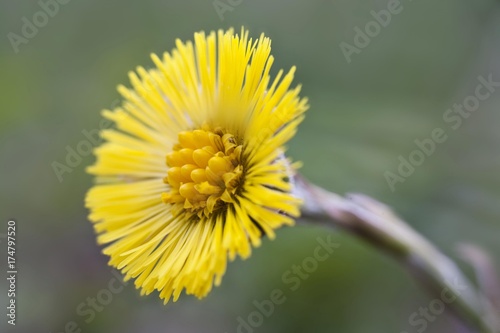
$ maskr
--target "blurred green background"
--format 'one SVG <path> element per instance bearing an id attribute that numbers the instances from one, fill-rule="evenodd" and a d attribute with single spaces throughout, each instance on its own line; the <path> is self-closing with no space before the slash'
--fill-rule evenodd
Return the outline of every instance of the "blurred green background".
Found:
<path id="1" fill-rule="evenodd" d="M 369 11 L 386 9 L 389 1 L 317 0 L 302 1 L 222 0 L 230 9 L 219 16 L 212 1 L 121 1 L 73 0 L 59 6 L 58 12 L 15 52 L 8 33 L 22 36 L 23 16 L 30 21 L 43 9 L 37 1 L 0 1 L 0 117 L 1 233 L 5 233 L 9 217 L 18 221 L 18 316 L 15 328 L 6 324 L 5 315 L 1 313 L 0 332 L 64 332 L 67 323 L 74 321 L 82 332 L 237 332 L 238 317 L 247 318 L 255 309 L 253 302 L 268 299 L 273 289 L 284 289 L 286 299 L 254 332 L 418 332 L 409 322 L 409 316 L 432 300 L 399 265 L 348 234 L 330 229 L 300 226 L 280 230 L 274 242 L 265 241 L 249 260 L 231 263 L 221 286 L 201 301 L 188 296 L 164 307 L 154 294 L 143 299 L 130 283 L 91 318 L 77 314 L 77 308 L 106 289 L 113 276 L 97 244 L 82 201 L 93 180 L 83 170 L 95 159 L 89 154 L 59 181 L 51 163 L 65 163 L 67 145 L 74 149 L 85 138 L 81 131 L 99 129 L 100 109 L 113 107 L 117 101 L 116 84 L 128 82 L 127 72 L 138 65 L 153 66 L 148 54 L 173 49 L 175 38 L 190 39 L 195 31 L 246 26 L 255 38 L 263 31 L 273 39 L 274 71 L 297 65 L 296 83 L 303 83 L 303 95 L 310 97 L 311 108 L 298 134 L 289 145 L 289 156 L 305 163 L 302 172 L 310 180 L 338 193 L 363 192 L 389 204 L 418 230 L 458 262 L 470 275 L 470 270 L 456 255 L 456 245 L 463 241 L 479 244 L 496 258 L 500 256 L 500 183 L 498 172 L 500 165 L 500 92 L 493 94 L 454 132 L 442 119 L 446 110 L 473 93 L 480 75 L 500 80 L 500 3 L 492 0 L 401 0 L 402 10 L 348 63 L 339 46 L 343 41 L 352 45 L 356 29 L 374 20 Z M 435 127 L 445 128 L 448 140 L 392 192 L 384 177 L 384 171 L 397 171 L 399 155 L 406 157 L 416 148 L 414 140 L 427 138 Z M 283 273 L 313 254 L 317 237 L 329 235 L 341 246 L 292 293 L 282 279 Z M 443 314 L 427 325 L 425 332 L 456 332 L 452 317 Z M 2 277 L 0 308 L 6 309 L 5 281 Z M 5 242 L 2 238 L 1 265 L 5 268 Z"/>

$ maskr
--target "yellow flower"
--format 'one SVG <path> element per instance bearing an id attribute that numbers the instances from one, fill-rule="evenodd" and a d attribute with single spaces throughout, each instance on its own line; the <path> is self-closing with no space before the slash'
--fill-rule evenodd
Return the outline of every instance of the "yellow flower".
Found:
<path id="1" fill-rule="evenodd" d="M 252 248 L 260 245 L 262 236 L 275 237 L 274 230 L 283 225 L 292 225 L 299 214 L 300 200 L 292 195 L 290 162 L 284 157 L 284 145 L 294 134 L 307 108 L 307 100 L 299 97 L 300 87 L 290 89 L 294 67 L 282 79 L 282 70 L 272 82 L 269 73 L 273 60 L 270 54 L 270 39 L 262 35 L 254 41 L 248 37 L 248 31 L 242 29 L 238 36 L 233 30 L 194 34 L 194 43 L 177 41 L 175 50 L 160 57 L 151 55 L 156 68 L 149 70 L 139 67 L 129 74 L 132 90 L 120 85 L 118 89 L 124 99 L 122 105 L 114 110 L 103 110 L 103 116 L 113 121 L 117 127 L 100 133 L 107 142 L 94 150 L 98 161 L 87 170 L 96 177 L 97 184 L 88 191 L 86 202 L 100 244 L 106 244 L 103 252 L 110 257 L 109 264 L 121 270 L 127 279 L 135 278 L 135 285 L 145 295 L 157 289 L 165 303 L 173 296 L 175 302 L 183 290 L 200 298 L 206 295 L 214 284 L 219 285 L 226 268 L 227 259 L 248 258 Z"/>

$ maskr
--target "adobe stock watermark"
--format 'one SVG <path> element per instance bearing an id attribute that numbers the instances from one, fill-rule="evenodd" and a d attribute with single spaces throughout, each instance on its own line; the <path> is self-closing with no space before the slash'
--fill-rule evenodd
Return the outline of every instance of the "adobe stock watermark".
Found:
<path id="1" fill-rule="evenodd" d="M 227 11 L 232 12 L 235 8 L 236 7 L 243 3 L 243 0 L 214 0 L 212 4 L 221 21 L 224 21 L 224 13 L 229 12 Z"/>
<path id="2" fill-rule="evenodd" d="M 449 136 L 447 133 L 451 130 L 456 131 L 462 126 L 463 122 L 479 109 L 480 104 L 492 96 L 500 86 L 500 82 L 493 81 L 492 73 L 486 78 L 480 75 L 477 79 L 478 83 L 473 93 L 469 95 L 459 104 L 456 103 L 444 112 L 442 118 L 447 127 L 437 127 L 433 129 L 428 137 L 414 140 L 416 148 L 406 155 L 398 155 L 398 165 L 395 172 L 386 170 L 383 175 L 391 191 L 394 192 L 398 183 L 403 183 L 415 172 L 416 168 L 424 164 L 428 157 L 432 156 L 436 152 L 438 145 L 447 141 Z"/>
<path id="3" fill-rule="evenodd" d="M 80 140 L 76 145 L 72 146 L 68 145 L 65 147 L 66 153 L 64 161 L 60 162 L 56 160 L 51 163 L 51 166 L 60 184 L 63 180 L 64 173 L 70 173 L 82 163 L 84 157 L 89 156 L 92 152 L 94 148 L 103 142 L 103 140 L 100 135 L 101 130 L 107 129 L 112 126 L 113 122 L 104 118 L 99 122 L 99 128 L 95 128 L 90 130 L 83 129 L 81 133 L 85 139 Z M 120 101 L 119 99 L 115 99 L 112 104 L 112 110 Z"/>
<path id="4" fill-rule="evenodd" d="M 96 318 L 98 313 L 102 312 L 113 300 L 115 296 L 123 291 L 128 282 L 125 282 L 117 271 L 113 270 L 110 272 L 115 276 L 109 280 L 106 287 L 98 291 L 94 297 L 88 297 L 76 306 L 75 313 L 82 318 L 85 324 L 89 324 Z M 82 333 L 82 326 L 75 320 L 69 320 L 64 326 L 63 330 L 50 333 Z"/>
<path id="5" fill-rule="evenodd" d="M 271 317 L 277 306 L 285 303 L 287 299 L 287 293 L 293 292 L 299 289 L 303 281 L 307 280 L 318 268 L 319 263 L 326 261 L 341 244 L 333 242 L 330 234 L 325 238 L 317 237 L 317 245 L 313 251 L 313 255 L 304 258 L 300 264 L 292 266 L 282 274 L 281 279 L 285 287 L 273 289 L 270 293 L 268 298 L 260 301 L 255 299 L 252 303 L 255 309 L 246 315 L 237 317 L 237 324 L 236 333 L 253 333 L 264 324 L 265 319 Z"/>
<path id="6" fill-rule="evenodd" d="M 452 283 L 455 290 L 455 294 L 452 290 L 445 288 L 441 291 L 439 298 L 436 298 L 430 301 L 426 307 L 419 307 L 419 309 L 410 314 L 408 318 L 408 322 L 412 328 L 414 328 L 416 333 L 422 333 L 429 327 L 431 323 L 435 322 L 438 317 L 443 314 L 447 306 L 455 301 L 467 288 L 466 286 L 461 284 L 456 278 Z M 411 333 L 407 331 L 402 331 L 399 333 Z"/>
<path id="7" fill-rule="evenodd" d="M 7 240 L 6 249 L 7 257 L 6 255 L 7 263 L 6 271 L 8 286 L 7 295 L 8 303 L 6 317 L 7 315 L 8 321 L 7 319 L 8 324 L 15 326 L 16 324 L 16 314 L 18 305 L 17 300 L 17 284 L 18 276 L 17 253 L 17 247 L 18 243 L 16 233 L 16 220 L 9 220 L 7 223 Z"/>
<path id="8" fill-rule="evenodd" d="M 357 26 L 354 27 L 354 33 L 355 33 L 352 44 L 342 41 L 339 46 L 348 64 L 352 63 L 352 56 L 355 54 L 359 54 L 371 44 L 373 38 L 377 37 L 383 29 L 387 28 L 391 22 L 394 16 L 400 14 L 404 8 L 400 0 L 389 0 L 386 8 L 378 11 L 373 10 L 369 12 L 373 19 L 368 22 L 364 25 L 363 29 Z M 413 0 L 407 0 L 411 2 Z"/>
<path id="9" fill-rule="evenodd" d="M 21 20 L 22 26 L 21 24 L 20 34 L 13 32 L 9 32 L 7 36 L 12 48 L 16 54 L 20 51 L 19 47 L 23 44 L 28 44 L 29 41 L 36 37 L 41 29 L 47 25 L 50 19 L 56 16 L 60 10 L 60 6 L 68 3 L 72 0 L 40 0 L 37 2 L 40 10 L 36 11 L 31 17 L 22 16 Z"/>

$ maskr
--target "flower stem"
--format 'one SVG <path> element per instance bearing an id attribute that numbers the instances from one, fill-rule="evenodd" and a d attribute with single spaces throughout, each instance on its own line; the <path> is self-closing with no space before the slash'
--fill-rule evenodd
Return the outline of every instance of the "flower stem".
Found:
<path id="1" fill-rule="evenodd" d="M 431 294 L 439 299 L 446 297 L 450 310 L 471 327 L 482 333 L 495 333 L 500 332 L 498 328 L 493 326 L 486 318 L 495 318 L 495 312 L 492 306 L 483 300 L 475 288 L 467 279 L 453 261 L 443 254 L 433 245 L 392 212 L 390 208 L 372 198 L 358 194 L 349 195 L 345 198 L 325 190 L 308 182 L 300 176 L 296 176 L 296 186 L 300 196 L 304 198 L 303 215 L 308 220 L 335 227 L 339 227 L 380 249 L 394 257 L 409 270 L 412 275 L 418 279 Z"/>

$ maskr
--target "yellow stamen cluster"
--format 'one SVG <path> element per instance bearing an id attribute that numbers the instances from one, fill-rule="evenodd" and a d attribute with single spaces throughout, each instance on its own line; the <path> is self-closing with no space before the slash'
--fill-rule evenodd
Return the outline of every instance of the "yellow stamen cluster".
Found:
<path id="1" fill-rule="evenodd" d="M 201 217 L 206 216 L 222 208 L 228 203 L 234 202 L 234 197 L 241 183 L 243 175 L 243 166 L 241 162 L 242 145 L 238 145 L 236 137 L 229 133 L 225 133 L 220 127 L 213 131 L 202 129 L 180 132 L 178 136 L 178 142 L 171 153 L 167 154 L 166 159 L 168 170 L 164 182 L 170 186 L 170 191 L 162 194 L 163 202 L 173 205 L 174 215 L 182 211 L 188 211 Z"/>

